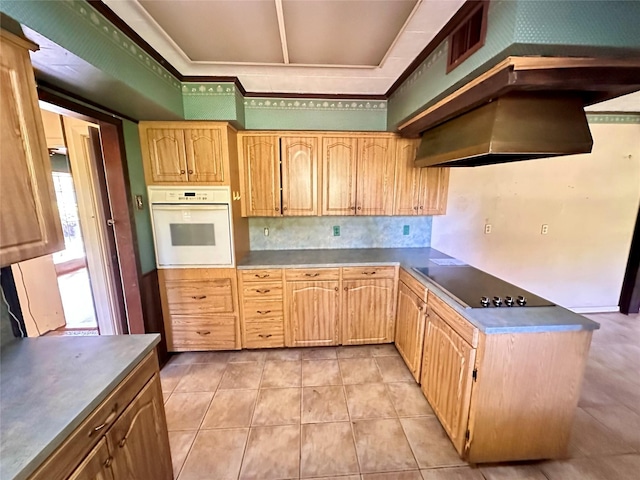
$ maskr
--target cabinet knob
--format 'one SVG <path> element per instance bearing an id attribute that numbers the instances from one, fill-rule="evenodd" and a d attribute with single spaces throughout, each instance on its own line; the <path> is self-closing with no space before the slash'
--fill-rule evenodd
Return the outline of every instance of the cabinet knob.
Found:
<path id="1" fill-rule="evenodd" d="M 417 211 L 418 209 L 418 207 L 416 206 L 412 208 Z"/>
<path id="2" fill-rule="evenodd" d="M 122 438 L 118 445 L 121 448 L 123 448 L 125 445 L 127 441 L 127 438 L 125 437 L 123 438 Z"/>
<path id="3" fill-rule="evenodd" d="M 283 206 L 283 211 L 286 211 L 287 209 L 286 205 L 284 208 Z"/>
<path id="4" fill-rule="evenodd" d="M 351 210 L 355 210 L 357 208 L 355 206 L 351 206 L 350 208 Z"/>
<path id="5" fill-rule="evenodd" d="M 337 287 L 335 287 L 335 291 L 339 291 L 339 288 Z"/>
<path id="6" fill-rule="evenodd" d="M 424 310 L 423 309 L 423 306 L 419 306 L 418 309 L 420 311 Z"/>
<path id="7" fill-rule="evenodd" d="M 185 170 L 180 170 L 180 174 L 184 175 L 185 174 Z"/>
<path id="8" fill-rule="evenodd" d="M 348 287 L 344 287 L 344 290 L 347 291 L 348 291 Z"/>
<path id="9" fill-rule="evenodd" d="M 110 468 L 111 465 L 113 460 L 113 457 L 108 457 L 103 464 L 105 468 Z"/>
<path id="10" fill-rule="evenodd" d="M 359 206 L 358 205 L 357 210 L 361 210 L 361 206 Z"/>
<path id="11" fill-rule="evenodd" d="M 423 206 L 422 206 L 419 207 L 421 211 L 423 208 Z"/>
<path id="12" fill-rule="evenodd" d="M 189 169 L 188 172 L 188 174 L 193 174 L 194 173 L 193 170 Z"/>
<path id="13" fill-rule="evenodd" d="M 279 207 L 275 207 L 275 211 L 279 211 Z"/>

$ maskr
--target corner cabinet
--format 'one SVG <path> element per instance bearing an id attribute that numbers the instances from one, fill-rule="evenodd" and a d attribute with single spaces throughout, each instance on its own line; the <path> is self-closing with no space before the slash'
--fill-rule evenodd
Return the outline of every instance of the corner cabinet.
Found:
<path id="1" fill-rule="evenodd" d="M 140 122 L 139 127 L 142 151 L 147 185 L 164 185 L 191 183 L 213 185 L 230 185 L 230 158 L 235 158 L 235 153 L 231 154 L 229 148 L 235 150 L 236 146 L 229 134 L 230 129 L 235 135 L 235 130 L 226 123 L 208 122 Z"/>
<path id="2" fill-rule="evenodd" d="M 0 186 L 2 197 L 0 204 L 0 266 L 4 266 L 64 249 L 64 241 L 53 184 L 50 162 L 38 100 L 34 75 L 29 56 L 29 50 L 37 50 L 37 46 L 4 30 L 0 30 L 0 73 L 1 77 L 0 112 L 0 128 L 2 135 L 0 146 L 1 169 Z"/>

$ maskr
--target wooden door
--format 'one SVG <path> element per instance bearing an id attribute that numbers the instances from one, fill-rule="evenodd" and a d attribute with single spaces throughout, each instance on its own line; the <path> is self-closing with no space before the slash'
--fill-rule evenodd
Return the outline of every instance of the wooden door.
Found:
<path id="1" fill-rule="evenodd" d="M 354 138 L 344 137 L 329 137 L 323 138 L 322 155 L 322 215 L 354 215 L 356 210 L 356 178 L 358 141 Z"/>
<path id="2" fill-rule="evenodd" d="M 108 446 L 113 458 L 112 467 L 115 479 L 142 479 L 169 480 L 173 478 L 172 467 L 162 393 L 158 374 L 155 374 L 113 425 L 107 434 Z"/>
<path id="3" fill-rule="evenodd" d="M 314 137 L 297 138 L 287 137 L 281 139 L 282 177 L 282 207 L 283 215 L 298 216 L 314 216 L 318 214 L 318 138 Z"/>
<path id="4" fill-rule="evenodd" d="M 446 213 L 449 179 L 449 168 L 428 167 L 420 169 L 420 190 L 418 208 L 419 215 L 442 215 Z"/>
<path id="5" fill-rule="evenodd" d="M 422 169 L 414 167 L 414 162 L 416 157 L 416 153 L 420 140 L 408 139 L 397 139 L 396 158 L 395 191 L 394 208 L 393 215 L 417 215 L 419 210 L 420 178 Z"/>
<path id="6" fill-rule="evenodd" d="M 247 136 L 242 138 L 245 191 L 244 197 L 247 216 L 269 217 L 281 215 L 280 169 L 279 152 L 279 142 L 277 136 Z"/>
<path id="7" fill-rule="evenodd" d="M 174 182 L 184 182 L 188 181 L 185 149 L 184 132 L 179 129 L 146 129 L 146 134 L 151 174 L 153 183 Z"/>
<path id="8" fill-rule="evenodd" d="M 223 147 L 223 134 L 222 129 L 217 129 L 209 128 L 207 129 L 189 129 L 184 131 L 188 180 L 190 182 L 214 184 L 217 185 L 228 185 L 229 181 L 227 173 L 227 169 L 228 160 L 225 155 Z"/>
<path id="9" fill-rule="evenodd" d="M 426 303 L 417 295 L 403 282 L 399 282 L 397 311 L 395 333 L 395 345 L 415 379 L 419 384 L 422 362 L 422 353 L 424 338 L 426 315 Z"/>
<path id="10" fill-rule="evenodd" d="M 358 140 L 356 211 L 356 215 L 391 215 L 393 210 L 394 181 L 395 163 L 394 140 L 390 138 L 363 138 Z"/>
<path id="11" fill-rule="evenodd" d="M 394 290 L 394 279 L 377 279 L 375 280 L 353 280 L 343 281 L 342 336 L 342 344 L 347 345 L 388 343 L 393 342 L 394 332 L 394 301 L 393 296 Z"/>
<path id="12" fill-rule="evenodd" d="M 103 438 L 91 451 L 85 458 L 81 464 L 77 467 L 67 480 L 112 480 L 114 479 L 111 467 L 112 459 L 109 452 L 106 440 Z"/>
<path id="13" fill-rule="evenodd" d="M 287 346 L 313 346 L 334 345 L 338 344 L 338 324 L 340 311 L 339 307 L 340 295 L 338 281 L 311 281 L 307 282 L 286 282 L 286 300 L 287 317 L 285 321 L 285 341 Z"/>
<path id="14" fill-rule="evenodd" d="M 466 342 L 438 315 L 429 307 L 423 353 L 423 360 L 421 378 L 421 388 L 426 397 L 459 454 L 463 454 L 465 439 L 468 423 L 473 371 L 475 362 L 476 350 Z"/>
<path id="15" fill-rule="evenodd" d="M 2 30 L 0 54 L 0 155 L 2 162 L 0 181 L 0 190 L 2 197 L 0 204 L 0 266 L 4 266 L 64 249 L 64 240 L 53 185 L 50 163 L 38 101 L 35 82 L 28 51 L 34 45 Z"/>

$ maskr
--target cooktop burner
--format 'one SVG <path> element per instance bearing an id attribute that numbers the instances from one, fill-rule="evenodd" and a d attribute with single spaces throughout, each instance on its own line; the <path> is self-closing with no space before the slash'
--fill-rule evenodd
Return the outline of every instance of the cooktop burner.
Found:
<path id="1" fill-rule="evenodd" d="M 437 265 L 413 269 L 436 283 L 467 307 L 472 308 L 506 308 L 546 306 L 553 306 L 554 304 L 523 289 L 468 265 L 464 266 L 442 266 Z"/>

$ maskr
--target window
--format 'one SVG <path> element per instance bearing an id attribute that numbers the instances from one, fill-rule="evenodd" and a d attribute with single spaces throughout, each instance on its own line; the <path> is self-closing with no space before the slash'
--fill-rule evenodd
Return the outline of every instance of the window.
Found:
<path id="1" fill-rule="evenodd" d="M 482 1 L 471 11 L 454 31 L 449 35 L 449 51 L 447 67 L 447 73 L 454 69 L 475 52 L 484 45 L 486 33 L 486 29 L 488 5 L 488 1 Z"/>

